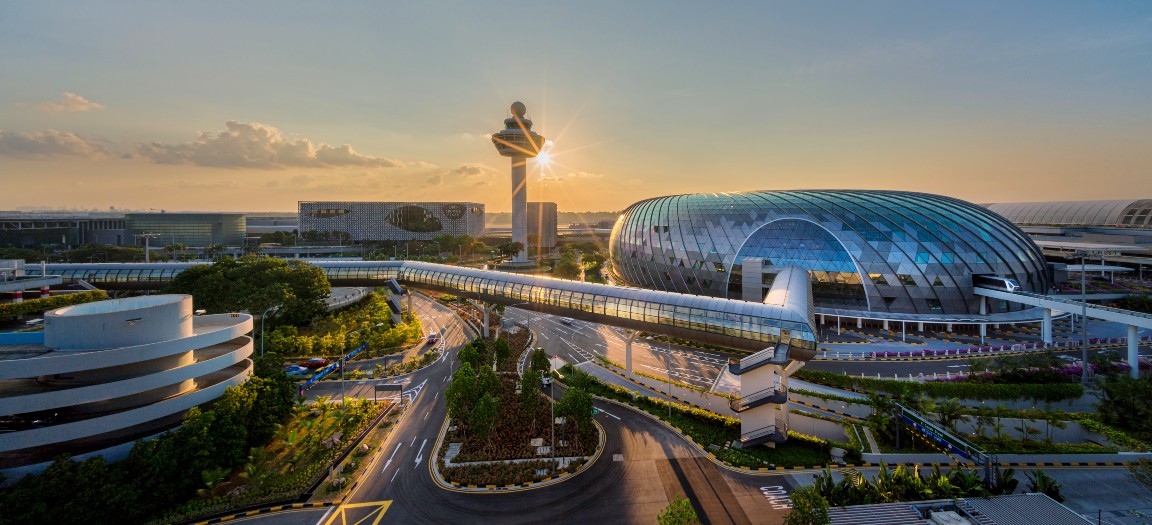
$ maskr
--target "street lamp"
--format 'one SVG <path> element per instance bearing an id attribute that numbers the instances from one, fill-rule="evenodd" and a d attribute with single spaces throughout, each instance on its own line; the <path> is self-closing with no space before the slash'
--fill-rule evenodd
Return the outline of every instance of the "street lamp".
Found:
<path id="1" fill-rule="evenodd" d="M 342 354 L 339 360 L 341 395 L 341 406 L 343 411 L 344 404 L 346 400 L 344 378 L 344 371 L 346 363 L 346 354 Z M 385 323 L 378 323 L 372 326 L 361 328 L 349 331 L 344 334 L 345 339 L 351 334 L 366 330 L 383 326 Z"/>
<path id="2" fill-rule="evenodd" d="M 279 309 L 284 305 L 276 305 L 270 307 L 264 311 L 261 315 L 261 323 L 260 336 L 261 340 L 260 351 L 260 356 L 264 358 L 264 342 L 265 338 L 264 323 L 266 317 L 268 313 Z"/>
<path id="3" fill-rule="evenodd" d="M 1090 252 L 1087 251 L 1077 251 L 1073 253 L 1073 257 L 1079 257 L 1080 259 L 1082 317 L 1081 318 L 1082 352 L 1082 373 L 1081 382 L 1085 384 L 1088 383 L 1088 376 L 1089 366 L 1088 357 L 1087 314 L 1086 289 L 1086 272 L 1085 261 Z"/>

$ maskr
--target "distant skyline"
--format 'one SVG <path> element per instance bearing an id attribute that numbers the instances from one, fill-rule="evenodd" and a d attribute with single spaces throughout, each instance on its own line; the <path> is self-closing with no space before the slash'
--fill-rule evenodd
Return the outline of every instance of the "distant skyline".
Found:
<path id="1" fill-rule="evenodd" d="M 299 200 L 466 200 L 484 202 L 490 212 L 510 210 L 508 160 L 498 156 L 486 135 L 500 129 L 511 101 L 524 101 L 538 131 L 553 141 L 550 163 L 530 172 L 529 200 L 556 201 L 562 211 L 616 211 L 645 198 L 680 193 L 812 188 L 895 189 L 943 194 L 977 202 L 1152 198 L 1152 4 L 1145 2 L 927 2 L 905 1 L 714 4 L 695 2 L 578 2 L 518 4 L 487 2 L 339 3 L 251 2 L 0 2 L 0 210 L 43 208 L 294 211 Z"/>

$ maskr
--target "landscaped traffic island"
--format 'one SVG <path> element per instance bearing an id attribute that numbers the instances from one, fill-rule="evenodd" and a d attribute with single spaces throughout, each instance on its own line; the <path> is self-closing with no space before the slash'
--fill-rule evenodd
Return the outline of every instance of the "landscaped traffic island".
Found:
<path id="1" fill-rule="evenodd" d="M 503 488 L 543 481 L 574 472 L 595 456 L 598 445 L 602 442 L 599 428 L 592 421 L 592 397 L 586 390 L 568 388 L 554 407 L 546 394 L 547 381 L 540 374 L 547 369 L 547 359 L 532 359 L 533 367 L 522 375 L 514 369 L 522 352 L 512 352 L 507 339 L 493 340 L 476 339 L 458 353 L 461 363 L 445 393 L 449 417 L 436 462 L 440 478 L 454 486 Z M 522 349 L 527 342 L 514 331 L 512 337 Z"/>

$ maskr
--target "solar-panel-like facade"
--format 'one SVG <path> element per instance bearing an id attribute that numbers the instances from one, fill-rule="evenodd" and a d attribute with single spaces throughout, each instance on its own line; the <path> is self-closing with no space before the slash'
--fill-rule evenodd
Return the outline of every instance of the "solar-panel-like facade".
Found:
<path id="1" fill-rule="evenodd" d="M 796 265 L 809 270 L 816 307 L 878 312 L 929 314 L 978 314 L 980 301 L 972 293 L 972 274 L 996 275 L 1016 279 L 1025 291 L 1046 292 L 1050 285 L 1041 251 L 1016 225 L 983 207 L 950 197 L 912 192 L 856 190 L 799 190 L 682 195 L 656 198 L 635 203 L 622 213 L 612 232 L 610 247 L 614 273 L 628 284 L 652 289 L 742 299 L 742 261 L 752 257 L 763 259 L 763 285 L 766 292 L 779 268 Z M 1003 311 L 1008 305 L 992 304 L 990 311 Z"/>

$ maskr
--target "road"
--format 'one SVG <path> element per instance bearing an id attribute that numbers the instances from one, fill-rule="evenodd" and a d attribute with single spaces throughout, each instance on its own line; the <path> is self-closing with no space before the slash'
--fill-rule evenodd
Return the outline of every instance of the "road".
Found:
<path id="1" fill-rule="evenodd" d="M 433 460 L 435 443 L 446 414 L 442 393 L 458 363 L 454 357 L 467 338 L 452 311 L 417 295 L 412 302 L 419 313 L 443 328 L 447 352 L 444 360 L 411 375 L 405 395 L 412 403 L 367 468 L 369 473 L 339 512 L 346 523 L 372 522 L 388 501 L 381 523 L 471 523 L 481 519 L 486 523 L 568 523 L 584 525 L 590 521 L 608 523 L 652 523 L 659 512 L 679 494 L 693 501 L 704 523 L 781 523 L 788 507 L 786 496 L 792 490 L 784 475 L 750 476 L 721 469 L 678 435 L 650 418 L 602 401 L 595 404 L 604 411 L 595 418 L 606 431 L 606 449 L 600 458 L 586 471 L 556 485 L 513 493 L 461 493 L 442 489 L 432 479 L 428 463 Z M 336 516 L 314 511 L 285 515 L 282 522 L 277 514 L 244 520 L 273 523 L 305 523 L 304 515 L 315 519 L 310 523 L 325 523 Z M 349 395 L 364 391 L 348 389 Z"/>

